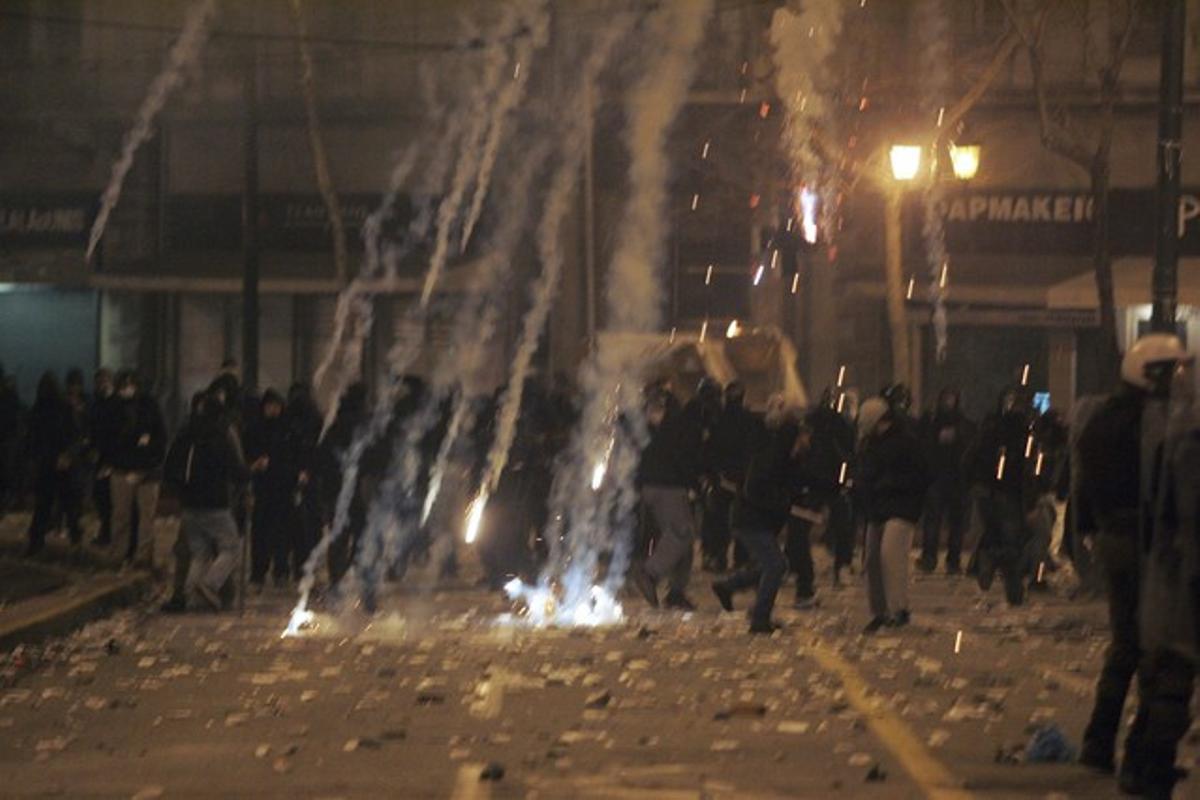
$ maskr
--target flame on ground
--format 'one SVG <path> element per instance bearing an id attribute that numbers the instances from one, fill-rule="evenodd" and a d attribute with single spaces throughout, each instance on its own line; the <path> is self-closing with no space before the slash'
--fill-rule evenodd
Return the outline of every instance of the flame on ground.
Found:
<path id="1" fill-rule="evenodd" d="M 505 585 L 505 592 L 513 601 L 523 603 L 523 607 L 514 615 L 506 615 L 505 620 L 532 627 L 560 626 L 565 627 L 593 627 L 617 624 L 624 619 L 622 606 L 609 591 L 599 585 L 591 585 L 586 592 L 586 596 L 573 604 L 565 604 L 556 588 L 545 583 L 534 585 L 527 584 L 515 577 Z"/>
<path id="2" fill-rule="evenodd" d="M 315 614 L 306 608 L 304 602 L 300 602 L 292 612 L 287 625 L 280 638 L 286 638 L 298 636 L 303 632 L 312 628 L 315 621 Z"/>

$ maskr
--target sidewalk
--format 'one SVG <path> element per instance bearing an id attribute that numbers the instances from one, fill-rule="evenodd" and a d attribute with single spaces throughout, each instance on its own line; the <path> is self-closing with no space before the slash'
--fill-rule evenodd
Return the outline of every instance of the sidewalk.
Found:
<path id="1" fill-rule="evenodd" d="M 0 651 L 25 643 L 64 633 L 117 608 L 135 602 L 152 589 L 154 582 L 150 571 L 116 571 L 104 553 L 88 548 L 71 550 L 64 541 L 52 537 L 43 553 L 34 559 L 23 559 L 27 514 L 10 514 L 0 521 Z"/>

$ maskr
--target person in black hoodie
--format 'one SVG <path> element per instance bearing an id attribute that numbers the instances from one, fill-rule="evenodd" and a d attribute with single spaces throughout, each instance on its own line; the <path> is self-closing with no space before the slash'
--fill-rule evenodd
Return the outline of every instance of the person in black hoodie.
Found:
<path id="1" fill-rule="evenodd" d="M 1003 575 L 1006 598 L 1011 606 L 1023 605 L 1025 597 L 1025 553 L 1030 534 L 1028 518 L 1038 498 L 1034 481 L 1036 438 L 1033 430 L 1034 418 L 1030 392 L 1021 387 L 1012 387 L 1002 393 L 998 409 L 984 421 L 975 444 L 964 456 L 982 526 L 982 532 L 974 559 L 974 568 L 980 588 L 987 592 L 998 570 Z"/>
<path id="2" fill-rule="evenodd" d="M 324 524 L 334 524 L 343 482 L 346 478 L 343 459 L 349 452 L 367 419 L 367 394 L 364 384 L 354 383 L 346 389 L 338 405 L 334 421 L 321 437 L 316 453 L 322 516 Z M 366 523 L 366 505 L 362 498 L 358 480 L 349 495 L 347 529 L 335 540 L 331 541 L 328 550 L 328 566 L 331 583 L 336 584 L 346 572 L 357 549 L 358 538 Z"/>
<path id="3" fill-rule="evenodd" d="M 725 611 L 733 611 L 733 594 L 757 586 L 756 600 L 750 612 L 750 634 L 771 634 L 779 627 L 771 619 L 775 601 L 789 564 L 778 544 L 779 532 L 787 521 L 796 489 L 796 459 L 800 454 L 803 443 L 796 425 L 780 402 L 771 402 L 762 427 L 754 439 L 745 443 L 748 453 L 744 481 L 734 502 L 731 517 L 734 534 L 749 554 L 750 562 L 724 579 L 713 582 L 711 587 Z"/>
<path id="4" fill-rule="evenodd" d="M 28 533 L 29 540 L 26 556 L 35 555 L 44 548 L 46 533 L 51 524 L 53 510 L 56 500 L 66 516 L 71 544 L 79 544 L 82 534 L 79 522 L 79 509 L 74 503 L 70 485 L 72 467 L 80 456 L 81 438 L 72 409 L 63 395 L 57 381 L 51 372 L 42 375 L 38 385 L 36 399 L 29 416 L 26 449 L 34 473 L 35 489 L 35 507 Z"/>
<path id="5" fill-rule="evenodd" d="M 287 450 L 286 424 L 283 418 L 285 408 L 283 396 L 269 388 L 263 395 L 257 419 L 248 426 L 244 437 L 246 457 L 253 475 L 254 506 L 252 529 L 250 582 L 257 591 L 261 591 L 268 571 L 271 571 L 276 586 L 284 585 L 290 575 L 289 535 L 290 507 L 298 476 Z"/>
<path id="6" fill-rule="evenodd" d="M 828 518 L 825 512 L 831 497 L 837 493 L 837 471 L 818 461 L 814 446 L 813 430 L 806 423 L 799 426 L 792 454 L 791 496 L 785 550 L 790 570 L 796 577 L 794 608 L 802 610 L 810 609 L 816 606 L 815 578 L 810 535 L 814 525 L 824 523 Z"/>
<path id="7" fill-rule="evenodd" d="M 748 452 L 747 443 L 761 434 L 762 419 L 745 407 L 745 388 L 739 381 L 732 381 L 725 387 L 722 407 L 713 427 L 708 449 L 710 456 L 710 471 L 705 489 L 701 527 L 703 566 L 706 571 L 720 573 L 727 569 L 732 535 L 730 524 L 731 507 L 743 480 Z M 734 550 L 734 564 L 741 567 L 747 557 L 743 547 L 737 543 Z"/>
<path id="8" fill-rule="evenodd" d="M 102 466 L 112 469 L 110 483 L 113 506 L 113 553 L 119 562 L 137 561 L 137 550 L 146 552 L 153 536 L 153 520 L 157 505 L 160 472 L 167 444 L 166 430 L 161 410 L 154 398 L 143 392 L 138 376 L 133 371 L 123 371 L 117 378 L 117 399 L 114 409 L 114 427 L 111 447 Z M 138 539 L 134 541 L 135 514 Z"/>
<path id="9" fill-rule="evenodd" d="M 863 633 L 874 633 L 884 626 L 900 627 L 908 624 L 910 617 L 908 602 L 909 562 L 912 541 L 930 479 L 929 470 L 918 441 L 909 429 L 903 407 L 890 405 L 884 398 L 872 398 L 862 404 L 859 414 L 860 449 L 856 484 L 864 503 L 868 523 L 866 541 L 866 568 L 868 580 L 868 597 L 872 616 Z"/>
<path id="10" fill-rule="evenodd" d="M 652 553 L 643 565 L 635 567 L 631 574 L 636 586 L 653 608 L 659 605 L 657 586 L 665 578 L 669 583 L 665 606 L 681 610 L 695 610 L 686 594 L 693 557 L 694 528 L 688 494 L 697 484 L 699 477 L 699 455 L 701 432 L 678 410 L 672 410 L 673 398 L 663 390 L 652 390 L 647 398 L 646 415 L 650 438 L 641 458 L 638 480 L 645 509 L 656 525 L 660 534 Z"/>
<path id="11" fill-rule="evenodd" d="M 323 424 L 322 417 L 308 385 L 296 382 L 290 387 L 283 418 L 285 442 L 284 450 L 291 462 L 290 468 L 296 474 L 296 483 L 292 498 L 290 514 L 293 580 L 299 580 L 305 563 L 320 537 L 320 506 L 317 494 L 317 447 Z"/>
<path id="12" fill-rule="evenodd" d="M 187 605 L 194 609 L 222 610 L 221 590 L 237 564 L 240 544 L 231 506 L 237 487 L 249 480 L 250 472 L 245 463 L 236 435 L 223 419 L 221 406 L 212 396 L 205 396 L 196 404 L 196 413 L 173 443 L 167 457 L 164 471 L 165 479 L 179 494 L 182 507 L 180 535 L 185 537 L 191 560 L 186 582 Z"/>
<path id="13" fill-rule="evenodd" d="M 115 389 L 111 372 L 104 367 L 94 373 L 93 392 L 88 412 L 89 446 L 94 468 L 92 487 L 92 498 L 99 521 L 99 532 L 93 544 L 107 548 L 112 542 L 112 518 L 111 467 L 107 466 L 114 436 L 114 409 L 116 404 Z"/>
<path id="14" fill-rule="evenodd" d="M 852 566 L 855 543 L 854 511 L 850 489 L 854 470 L 856 437 L 853 423 L 845 417 L 846 393 L 836 393 L 828 386 L 823 393 L 821 403 L 807 415 L 806 423 L 812 431 L 811 451 L 806 461 L 817 483 L 818 491 L 824 486 L 824 497 L 811 497 L 811 501 L 822 502 L 826 508 L 826 542 L 833 555 L 833 585 L 841 586 L 841 571 Z"/>
<path id="15" fill-rule="evenodd" d="M 963 460 L 975 434 L 975 426 L 960 410 L 960 392 L 952 388 L 944 388 L 939 395 L 936 408 L 922 418 L 919 433 L 933 472 L 934 481 L 927 495 L 923 518 L 922 555 L 918 566 L 926 573 L 934 572 L 937 565 L 942 524 L 944 519 L 948 528 L 947 552 L 945 566 L 947 574 L 961 573 L 961 550 L 967 519 L 968 502 L 967 481 Z"/>

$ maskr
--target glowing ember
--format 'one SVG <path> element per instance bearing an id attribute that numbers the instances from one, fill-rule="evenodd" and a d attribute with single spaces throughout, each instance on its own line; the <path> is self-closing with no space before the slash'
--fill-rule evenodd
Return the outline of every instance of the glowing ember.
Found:
<path id="1" fill-rule="evenodd" d="M 997 481 L 1002 480 L 1006 463 L 1006 448 L 1001 447 L 997 464 L 996 479 Z"/>
<path id="2" fill-rule="evenodd" d="M 472 544 L 476 541 L 481 527 L 488 498 L 486 491 L 483 488 L 469 506 L 466 517 L 466 526 L 463 540 L 468 544 Z"/>
<path id="3" fill-rule="evenodd" d="M 764 265 L 760 264 L 757 269 L 754 276 L 753 281 L 753 285 L 757 286 L 760 284 L 765 270 Z"/>
<path id="4" fill-rule="evenodd" d="M 742 328 L 737 319 L 733 319 L 730 323 L 726 330 L 726 338 L 734 338 L 742 334 Z"/>

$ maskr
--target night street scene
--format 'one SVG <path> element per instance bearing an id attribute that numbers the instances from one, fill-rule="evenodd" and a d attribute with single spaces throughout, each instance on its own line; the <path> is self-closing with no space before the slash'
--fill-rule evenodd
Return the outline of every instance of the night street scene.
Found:
<path id="1" fill-rule="evenodd" d="M 695 800 L 797 798 L 1069 799 L 1200 798 L 1200 726 L 1192 710 L 1200 651 L 1200 150 L 1200 0 L 0 0 L 0 798 L 370 798 Z"/>

